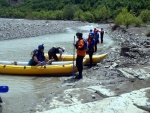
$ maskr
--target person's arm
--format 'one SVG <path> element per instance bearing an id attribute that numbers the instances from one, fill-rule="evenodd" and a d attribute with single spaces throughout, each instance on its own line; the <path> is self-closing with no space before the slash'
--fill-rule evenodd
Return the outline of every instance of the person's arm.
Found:
<path id="1" fill-rule="evenodd" d="M 60 56 L 60 60 L 62 57 L 62 53 L 63 53 L 62 49 L 59 49 Z"/>
<path id="2" fill-rule="evenodd" d="M 33 58 L 36 63 L 40 63 L 40 62 L 37 58 L 37 56 L 34 56 Z"/>
<path id="3" fill-rule="evenodd" d="M 84 45 L 84 41 L 82 40 L 81 40 L 78 42 L 77 49 L 82 50 Z"/>
<path id="4" fill-rule="evenodd" d="M 45 58 L 45 60 L 43 61 L 47 62 L 50 60 L 44 56 Z"/>
<path id="5" fill-rule="evenodd" d="M 44 59 L 44 62 L 47 63 L 50 61 L 53 62 L 51 61 L 55 61 L 53 59 L 49 59 L 44 56 L 43 55 Z"/>

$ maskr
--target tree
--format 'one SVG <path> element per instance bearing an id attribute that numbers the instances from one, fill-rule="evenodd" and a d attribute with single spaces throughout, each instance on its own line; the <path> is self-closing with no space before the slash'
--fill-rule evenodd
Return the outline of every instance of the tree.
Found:
<path id="1" fill-rule="evenodd" d="M 94 11 L 94 15 L 96 19 L 96 20 L 100 21 L 98 20 L 103 20 L 103 21 L 108 19 L 109 17 L 110 19 L 111 13 L 110 9 L 105 6 L 102 7 L 100 7 L 95 10 L 97 11 Z"/>
<path id="2" fill-rule="evenodd" d="M 94 17 L 93 14 L 88 11 L 87 12 L 83 12 L 85 13 L 83 14 L 85 18 L 85 20 L 89 22 L 93 22 L 94 21 Z"/>
<path id="3" fill-rule="evenodd" d="M 54 19 L 58 20 L 62 20 L 63 18 L 63 11 L 59 10 L 57 10 L 52 13 L 54 13 L 56 18 Z"/>
<path id="4" fill-rule="evenodd" d="M 7 0 L 0 0 L 0 5 L 4 7 L 9 7 L 10 6 Z"/>
<path id="5" fill-rule="evenodd" d="M 126 8 L 123 8 L 121 13 L 119 13 L 119 14 L 115 19 L 115 24 L 120 24 L 126 26 L 127 29 L 128 27 L 128 26 L 133 24 L 134 20 L 134 16 L 130 13 L 128 12 Z"/>
<path id="6" fill-rule="evenodd" d="M 134 20 L 133 25 L 136 27 L 140 27 L 142 23 L 142 22 L 141 18 L 137 17 L 135 17 Z"/>
<path id="7" fill-rule="evenodd" d="M 77 6 L 73 5 L 66 5 L 63 10 L 63 14 L 64 18 L 68 20 L 72 20 L 74 15 L 74 14 L 78 8 Z"/>
<path id="8" fill-rule="evenodd" d="M 80 22 L 81 18 L 81 15 L 83 15 L 83 11 L 81 9 L 77 10 L 74 14 L 74 16 L 73 20 L 79 20 Z"/>
<path id="9" fill-rule="evenodd" d="M 150 23 L 150 10 L 145 10 L 141 11 L 141 12 L 139 16 L 142 20 L 144 23 Z"/>

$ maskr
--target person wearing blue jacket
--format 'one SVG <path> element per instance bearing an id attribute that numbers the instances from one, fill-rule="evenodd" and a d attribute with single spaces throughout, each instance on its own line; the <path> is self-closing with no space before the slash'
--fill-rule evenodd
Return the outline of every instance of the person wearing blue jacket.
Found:
<path id="1" fill-rule="evenodd" d="M 90 61 L 90 67 L 92 67 L 92 58 L 94 51 L 94 47 L 95 43 L 94 34 L 92 31 L 89 35 L 88 42 L 88 50 Z"/>
<path id="2" fill-rule="evenodd" d="M 28 64 L 28 65 L 32 66 L 36 66 L 38 63 L 38 65 L 42 65 L 47 64 L 45 63 L 49 60 L 45 58 L 44 53 L 44 45 L 42 45 L 44 44 L 40 45 L 39 45 L 37 50 L 36 48 L 33 52 L 33 55 L 31 59 Z"/>
<path id="3" fill-rule="evenodd" d="M 94 34 L 95 40 L 95 52 L 97 52 L 97 45 L 99 42 L 99 35 L 98 30 L 95 30 Z"/>

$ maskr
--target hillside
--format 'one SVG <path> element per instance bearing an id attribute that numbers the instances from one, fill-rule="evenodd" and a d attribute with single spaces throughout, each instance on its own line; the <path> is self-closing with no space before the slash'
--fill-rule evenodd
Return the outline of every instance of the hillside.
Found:
<path id="1" fill-rule="evenodd" d="M 117 1 L 111 0 L 90 0 L 92 1 L 86 0 L 1 0 L 0 3 L 0 17 L 11 18 L 20 18 L 35 19 L 39 19 L 58 20 L 78 20 L 92 22 L 97 21 L 101 21 L 114 20 L 119 13 L 125 8 L 129 12 L 135 16 L 139 16 L 141 13 L 141 11 L 150 10 L 150 1 L 148 0 L 122 0 L 115 0 Z"/>

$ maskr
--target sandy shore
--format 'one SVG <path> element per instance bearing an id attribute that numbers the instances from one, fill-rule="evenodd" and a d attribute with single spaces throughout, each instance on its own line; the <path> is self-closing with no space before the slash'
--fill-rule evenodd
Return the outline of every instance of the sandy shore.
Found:
<path id="1" fill-rule="evenodd" d="M 128 29 L 120 28 L 112 32 L 110 25 L 105 25 L 107 26 L 106 31 L 115 42 L 116 43 L 114 47 L 109 46 L 106 50 L 102 50 L 97 54 L 104 53 L 108 52 L 108 57 L 104 60 L 91 68 L 84 67 L 83 79 L 79 80 L 76 80 L 71 77 L 66 77 L 60 78 L 60 82 L 58 83 L 51 84 L 47 86 L 49 90 L 42 92 L 43 95 L 41 99 L 39 99 L 35 106 L 31 108 L 29 112 L 33 113 L 37 112 L 38 113 L 73 113 L 110 113 L 148 113 L 150 110 L 150 104 L 149 99 L 150 95 L 149 91 L 150 87 L 149 76 L 150 78 L 150 44 L 149 37 L 144 36 L 150 29 L 150 27 L 134 28 L 132 27 Z M 12 21 L 1 20 L 0 31 L 1 40 L 18 38 L 22 38 L 41 35 L 45 34 L 61 32 L 65 32 L 63 26 L 75 28 L 75 27 L 84 25 L 88 25 L 88 23 L 79 22 L 71 21 L 46 21 L 16 20 L 10 20 Z M 125 47 L 125 51 L 123 51 Z"/>

